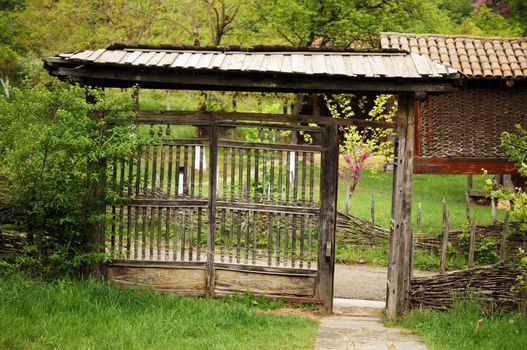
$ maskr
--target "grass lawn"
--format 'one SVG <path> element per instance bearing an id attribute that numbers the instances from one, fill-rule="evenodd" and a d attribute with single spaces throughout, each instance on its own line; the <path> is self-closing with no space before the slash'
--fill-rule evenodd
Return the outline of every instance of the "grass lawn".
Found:
<path id="1" fill-rule="evenodd" d="M 250 307 L 250 303 L 239 300 L 193 298 L 117 288 L 94 280 L 80 281 L 62 281 L 47 283 L 17 277 L 0 277 L 0 349 L 7 349 L 227 349 L 313 349 L 318 321 L 311 318 L 288 314 L 279 314 Z"/>
<path id="2" fill-rule="evenodd" d="M 451 229 L 461 228 L 465 223 L 465 198 L 467 175 L 441 175 L 413 174 L 412 223 L 415 231 L 415 227 L 418 204 L 421 203 L 422 213 L 421 232 L 442 233 L 442 199 L 445 198 L 451 215 Z M 375 193 L 375 201 L 376 223 L 384 227 L 389 227 L 392 192 L 392 174 L 381 172 L 371 172 L 367 170 L 362 172 L 359 182 L 351 200 L 350 213 L 355 216 L 369 220 L 371 216 L 371 194 Z M 475 216 L 479 225 L 491 224 L 492 220 L 490 206 L 472 205 L 472 212 Z M 346 187 L 343 180 L 339 178 L 338 206 L 339 210 L 345 210 Z M 474 188 L 483 188 L 483 177 L 474 175 Z M 498 209 L 497 214 L 498 220 L 503 220 L 505 210 Z"/>
<path id="3" fill-rule="evenodd" d="M 458 300 L 451 311 L 441 312 L 426 310 L 413 310 L 400 321 L 400 325 L 413 330 L 422 336 L 431 350 L 470 350 L 474 349 L 483 350 L 518 350 L 527 349 L 527 315 L 516 312 L 509 313 L 484 307 L 476 300 Z M 483 322 L 478 335 L 474 335 L 476 324 L 481 318 Z"/>

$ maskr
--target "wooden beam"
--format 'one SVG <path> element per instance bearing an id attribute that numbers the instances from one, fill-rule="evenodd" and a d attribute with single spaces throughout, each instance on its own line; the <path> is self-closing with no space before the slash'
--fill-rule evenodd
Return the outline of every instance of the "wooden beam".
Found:
<path id="1" fill-rule="evenodd" d="M 412 273 L 412 264 L 413 242 L 411 227 L 412 176 L 414 151 L 414 138 L 415 134 L 414 123 L 415 94 L 411 93 L 399 94 L 399 106 L 397 114 L 396 142 L 397 146 L 392 196 L 392 215 L 390 229 L 390 245 L 387 290 L 387 317 L 393 319 L 402 314 L 406 306 Z"/>
<path id="2" fill-rule="evenodd" d="M 294 74 L 265 73 L 241 71 L 205 72 L 193 70 L 178 70 L 149 67 L 94 65 L 84 65 L 76 67 L 68 67 L 60 65 L 47 65 L 51 75 L 85 85 L 124 88 L 136 85 L 142 88 L 202 90 L 273 92 L 280 92 L 335 93 L 375 91 L 381 93 L 392 93 L 414 91 L 437 92 L 449 92 L 458 91 L 461 81 L 460 79 L 423 78 L 409 79 L 378 77 L 347 77 L 316 75 L 309 76 Z"/>
<path id="3" fill-rule="evenodd" d="M 228 112 L 187 111 L 171 111 L 149 110 L 142 110 L 138 112 L 137 121 L 141 123 L 154 124 L 180 123 L 184 124 L 193 123 L 209 123 L 212 121 L 249 121 L 282 123 L 294 125 L 303 124 L 332 125 L 336 125 L 349 126 L 353 125 L 365 127 L 395 128 L 396 124 L 389 122 L 370 121 L 359 119 L 342 119 L 309 115 L 274 114 L 264 113 Z M 306 127 L 300 127 L 303 131 Z"/>
<path id="4" fill-rule="evenodd" d="M 507 159 L 497 158 L 436 158 L 416 157 L 414 160 L 414 173 L 425 174 L 482 174 L 484 169 L 488 171 L 491 174 L 505 174 L 516 173 L 517 169 L 514 163 L 509 162 Z"/>
<path id="5" fill-rule="evenodd" d="M 339 147 L 337 127 L 333 125 L 325 126 L 323 137 L 324 146 L 328 147 L 328 153 L 322 153 L 320 186 L 321 190 L 320 197 L 320 205 L 318 257 L 318 269 L 319 279 L 317 285 L 316 297 L 324 301 L 323 310 L 326 314 L 332 313 L 333 299 L 334 271 L 335 257 L 335 239 L 337 206 L 338 166 Z"/>

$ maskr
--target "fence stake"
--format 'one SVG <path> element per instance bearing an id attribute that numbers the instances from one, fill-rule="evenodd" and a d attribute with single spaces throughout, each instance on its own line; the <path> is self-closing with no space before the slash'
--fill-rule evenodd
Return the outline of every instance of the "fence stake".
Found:
<path id="1" fill-rule="evenodd" d="M 443 196 L 442 205 L 443 221 L 443 227 L 445 227 L 447 219 L 447 211 L 446 204 L 446 200 Z"/>
<path id="2" fill-rule="evenodd" d="M 421 232 L 421 217 L 422 213 L 421 202 L 419 202 L 418 205 L 417 215 L 416 230 L 417 232 Z"/>
<path id="3" fill-rule="evenodd" d="M 500 262 L 503 263 L 505 262 L 507 253 L 506 245 L 506 241 L 508 233 L 509 225 L 509 212 L 507 211 L 505 215 L 505 218 L 502 231 L 501 233 L 500 246 Z"/>
<path id="4" fill-rule="evenodd" d="M 374 192 L 372 192 L 371 197 L 371 224 L 374 225 L 375 225 L 375 196 Z"/>
<path id="5" fill-rule="evenodd" d="M 471 206 L 470 205 L 470 197 L 468 192 L 469 191 L 465 192 L 466 206 L 466 218 L 468 223 L 470 223 Z"/>
<path id="6" fill-rule="evenodd" d="M 446 270 L 446 258 L 448 241 L 450 222 L 450 213 L 449 211 L 446 215 L 443 238 L 442 243 L 441 257 L 439 271 L 440 269 L 440 274 L 444 274 Z"/>
<path id="7" fill-rule="evenodd" d="M 474 263 L 474 258 L 476 234 L 476 219 L 475 215 L 473 216 L 470 234 L 469 249 L 468 257 L 467 268 L 472 268 Z"/>

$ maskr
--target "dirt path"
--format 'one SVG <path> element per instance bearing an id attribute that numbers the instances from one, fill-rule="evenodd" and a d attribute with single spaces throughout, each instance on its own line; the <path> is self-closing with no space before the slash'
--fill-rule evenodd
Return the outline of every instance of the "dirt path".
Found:
<path id="1" fill-rule="evenodd" d="M 334 296 L 338 298 L 347 298 L 371 300 L 385 300 L 386 289 L 387 271 L 387 267 L 378 267 L 366 265 L 343 265 L 337 264 L 335 267 L 335 289 Z M 415 275 L 429 275 L 433 273 L 428 272 L 416 271 Z"/>

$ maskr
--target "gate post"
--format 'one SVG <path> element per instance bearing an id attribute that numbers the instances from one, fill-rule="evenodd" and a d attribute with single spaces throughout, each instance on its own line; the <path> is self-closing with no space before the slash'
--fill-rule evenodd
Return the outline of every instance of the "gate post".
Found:
<path id="1" fill-rule="evenodd" d="M 216 122 L 212 120 L 209 130 L 210 145 L 209 166 L 209 199 L 208 206 L 209 228 L 207 238 L 207 251 L 206 274 L 206 291 L 207 295 L 211 296 L 214 294 L 215 286 L 215 276 L 214 263 L 215 255 L 214 253 L 215 245 L 214 241 L 215 237 L 216 205 L 217 179 L 216 175 L 217 171 L 218 136 L 218 126 Z"/>
<path id="2" fill-rule="evenodd" d="M 392 209 L 390 229 L 390 242 L 387 286 L 386 309 L 388 318 L 393 319 L 402 314 L 406 308 L 409 294 L 412 263 L 413 243 L 411 224 L 412 180 L 413 168 L 414 146 L 415 93 L 399 93 L 396 126 L 396 148 L 392 195 Z"/>
<path id="3" fill-rule="evenodd" d="M 337 125 L 327 125 L 324 130 L 323 135 L 323 144 L 328 150 L 321 154 L 320 204 L 319 228 L 318 241 L 318 272 L 317 297 L 323 301 L 323 312 L 331 315 L 333 303 L 334 273 L 335 257 L 335 238 L 337 206 L 338 166 L 339 147 L 338 138 Z"/>

